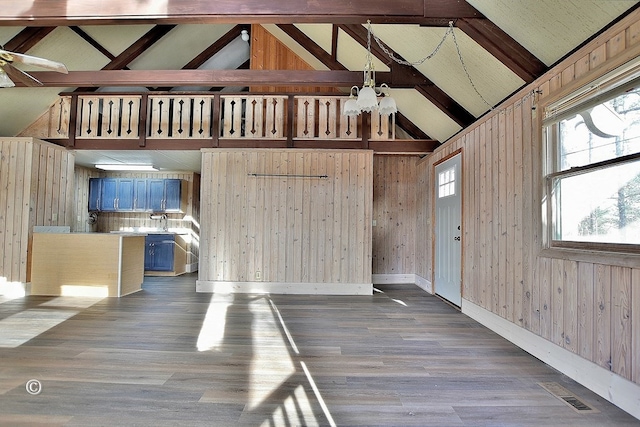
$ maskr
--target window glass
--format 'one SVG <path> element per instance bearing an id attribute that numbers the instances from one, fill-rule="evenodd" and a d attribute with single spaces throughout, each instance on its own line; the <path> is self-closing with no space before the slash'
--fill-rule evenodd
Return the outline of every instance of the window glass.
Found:
<path id="1" fill-rule="evenodd" d="M 612 159 L 635 153 L 640 152 L 640 87 L 618 96 L 606 102 L 584 110 L 570 118 L 560 121 L 559 126 L 559 161 L 558 170 L 564 170 Z"/>
<path id="2" fill-rule="evenodd" d="M 640 161 L 633 161 L 577 175 L 554 178 L 552 194 L 554 210 L 554 240 L 560 240 L 582 242 L 599 242 L 623 244 L 640 244 Z"/>
<path id="3" fill-rule="evenodd" d="M 446 170 L 439 173 L 438 182 L 438 189 L 439 187 L 438 196 L 440 198 L 455 195 L 455 183 L 456 179 L 455 174 L 455 167 Z"/>

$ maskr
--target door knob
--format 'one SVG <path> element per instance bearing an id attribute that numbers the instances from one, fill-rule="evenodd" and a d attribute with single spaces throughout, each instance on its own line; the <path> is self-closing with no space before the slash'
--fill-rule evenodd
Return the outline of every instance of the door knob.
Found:
<path id="1" fill-rule="evenodd" d="M 460 236 L 456 236 L 455 238 L 454 236 L 454 240 L 459 241 L 461 241 L 461 237 Z"/>

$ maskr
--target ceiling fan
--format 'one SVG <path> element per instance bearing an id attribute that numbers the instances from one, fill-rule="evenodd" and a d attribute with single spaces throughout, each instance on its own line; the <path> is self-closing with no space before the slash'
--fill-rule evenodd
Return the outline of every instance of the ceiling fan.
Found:
<path id="1" fill-rule="evenodd" d="M 0 45 L 0 87 L 11 87 L 15 86 L 14 80 L 28 86 L 41 86 L 44 84 L 29 74 L 15 67 L 14 64 L 21 64 L 33 66 L 67 74 L 68 70 L 64 64 L 43 58 L 7 51 Z"/>

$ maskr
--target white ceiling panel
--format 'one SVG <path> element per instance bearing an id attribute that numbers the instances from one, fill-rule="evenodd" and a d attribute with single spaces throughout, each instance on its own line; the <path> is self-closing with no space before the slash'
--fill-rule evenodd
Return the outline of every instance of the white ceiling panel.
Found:
<path id="1" fill-rule="evenodd" d="M 638 2 L 634 0 L 466 0 L 473 6 L 547 65 L 551 65 L 608 24 Z"/>
<path id="2" fill-rule="evenodd" d="M 404 115 L 432 138 L 441 141 L 446 140 L 461 130 L 461 127 L 428 100 L 416 91 L 411 89 L 391 89 L 391 95 L 396 101 L 398 108 Z"/>
<path id="3" fill-rule="evenodd" d="M 296 24 L 295 26 L 302 31 L 317 44 L 324 49 L 327 53 L 331 53 L 332 45 L 332 34 L 333 24 Z"/>
<path id="4" fill-rule="evenodd" d="M 113 55 L 116 57 L 155 26 L 152 25 L 126 25 L 117 27 L 111 26 L 82 26 L 81 29 Z"/>
<path id="5" fill-rule="evenodd" d="M 230 24 L 210 25 L 194 25 L 181 25 L 174 28 L 166 35 L 144 52 L 130 64 L 130 69 L 145 70 L 170 69 L 180 69 L 217 40 L 234 27 Z"/>
<path id="6" fill-rule="evenodd" d="M 433 57 L 416 66 L 419 71 L 471 113 L 476 116 L 480 116 L 490 108 L 484 100 L 493 106 L 524 84 L 525 82 L 459 29 L 454 29 L 456 40 L 460 49 L 459 54 L 452 36 L 448 37 Z M 374 34 L 380 38 L 407 61 L 417 62 L 433 53 L 447 32 L 447 28 L 427 28 L 414 25 L 373 25 L 372 29 Z M 470 78 L 465 71 L 465 66 Z"/>
<path id="7" fill-rule="evenodd" d="M 77 165 L 93 168 L 95 164 L 104 163 L 142 164 L 155 166 L 162 171 L 186 171 L 199 172 L 201 167 L 201 151 L 155 150 L 125 151 L 105 150 L 75 150 L 76 162 Z"/>

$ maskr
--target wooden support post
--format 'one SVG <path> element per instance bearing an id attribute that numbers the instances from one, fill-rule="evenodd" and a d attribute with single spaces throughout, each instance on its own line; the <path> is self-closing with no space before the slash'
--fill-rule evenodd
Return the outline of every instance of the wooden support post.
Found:
<path id="1" fill-rule="evenodd" d="M 295 107 L 295 103 L 294 99 L 295 99 L 294 95 L 288 95 L 287 112 L 287 148 L 294 148 L 294 143 L 293 139 L 294 135 Z"/>
<path id="2" fill-rule="evenodd" d="M 219 93 L 214 94 L 212 109 L 211 118 L 211 137 L 212 141 L 211 146 L 215 148 L 219 146 L 220 126 L 221 116 L 220 118 L 221 106 L 221 98 Z"/>
<path id="3" fill-rule="evenodd" d="M 71 97 L 70 112 L 70 116 L 68 134 L 68 138 L 67 147 L 74 147 L 75 143 L 77 127 L 77 118 L 78 98 L 78 94 L 73 94 Z"/>
<path id="4" fill-rule="evenodd" d="M 139 135 L 139 147 L 146 147 L 146 143 L 148 120 L 148 107 L 149 101 L 147 93 L 143 93 L 140 103 L 140 107 L 139 126 L 138 131 Z"/>

